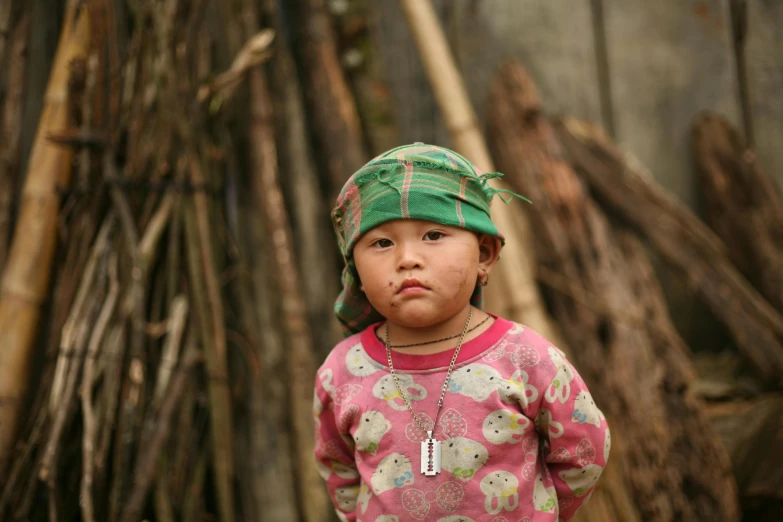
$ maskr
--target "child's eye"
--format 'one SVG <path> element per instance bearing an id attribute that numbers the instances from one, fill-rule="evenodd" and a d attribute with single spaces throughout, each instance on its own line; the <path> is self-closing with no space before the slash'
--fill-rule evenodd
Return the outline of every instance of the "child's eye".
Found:
<path id="1" fill-rule="evenodd" d="M 386 248 L 392 246 L 392 242 L 390 240 L 383 238 L 373 241 L 372 246 L 373 246 L 381 248 Z"/>
<path id="2" fill-rule="evenodd" d="M 424 238 L 431 241 L 435 241 L 445 236 L 444 235 L 443 233 L 438 231 L 430 231 L 425 234 Z"/>

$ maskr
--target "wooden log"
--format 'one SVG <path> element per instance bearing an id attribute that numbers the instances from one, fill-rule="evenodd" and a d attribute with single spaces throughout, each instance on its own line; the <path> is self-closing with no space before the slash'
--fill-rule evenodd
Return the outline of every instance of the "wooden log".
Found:
<path id="1" fill-rule="evenodd" d="M 783 380 L 783 318 L 753 288 L 728 259 L 725 246 L 700 220 L 653 181 L 637 160 L 625 155 L 596 127 L 571 119 L 555 122 L 555 128 L 569 161 L 588 184 L 600 202 L 616 216 L 647 238 L 655 249 L 682 274 L 690 289 L 709 306 L 715 316 L 725 323 L 739 349 L 754 366 L 759 376 L 768 384 L 780 385 Z"/>
<path id="2" fill-rule="evenodd" d="M 695 155 L 704 197 L 705 220 L 726 245 L 729 258 L 777 311 L 783 311 L 783 199 L 780 188 L 758 163 L 756 154 L 748 147 L 738 131 L 725 118 L 712 114 L 703 114 L 695 121 L 693 131 Z"/>
<path id="3" fill-rule="evenodd" d="M 261 214 L 248 208 L 247 244 L 252 261 L 252 273 L 248 275 L 248 284 L 254 291 L 257 303 L 254 310 L 259 330 L 258 344 L 256 354 L 263 369 L 260 377 L 251 382 L 251 393 L 248 408 L 252 417 L 251 424 L 253 459 L 253 474 L 251 480 L 257 493 L 259 509 L 271 520 L 294 520 L 300 517 L 296 499 L 293 456 L 290 450 L 290 431 L 288 421 L 288 389 L 285 364 L 288 353 L 276 308 L 276 303 L 266 297 L 276 292 L 271 236 Z M 249 206 L 254 206 L 253 201 L 248 201 Z"/>
<path id="4" fill-rule="evenodd" d="M 0 337 L 3 341 L 3 348 L 0 352 L 0 477 L 2 477 L 13 447 L 25 403 L 42 304 L 49 291 L 49 283 L 56 242 L 56 228 L 60 206 L 60 198 L 55 189 L 68 185 L 71 174 L 71 149 L 52 144 L 48 139 L 49 133 L 61 133 L 70 127 L 72 116 L 68 101 L 68 86 L 69 70 L 74 59 L 85 57 L 89 40 L 89 25 L 86 16 L 78 16 L 80 3 L 72 1 L 68 5 L 58 48 L 48 86 L 45 105 L 38 128 L 23 190 L 17 225 L 0 285 Z"/>
<path id="5" fill-rule="evenodd" d="M 314 331 L 325 333 L 312 338 L 319 362 L 323 360 L 340 338 L 339 325 L 333 312 L 334 300 L 339 291 L 339 283 L 337 261 L 340 257 L 329 218 L 330 211 L 335 202 L 325 200 L 319 187 L 318 175 L 308 131 L 302 85 L 297 74 L 290 41 L 286 36 L 285 23 L 277 0 L 264 0 L 265 15 L 271 22 L 276 34 L 275 55 L 270 59 L 269 72 L 270 88 L 274 106 L 275 130 L 279 145 L 279 160 L 281 172 L 285 173 L 280 180 L 291 216 L 292 230 L 303 287 L 308 290 L 302 294 L 307 306 L 309 323 Z"/>
<path id="6" fill-rule="evenodd" d="M 214 264 L 214 252 L 209 224 L 211 220 L 207 207 L 208 202 L 204 192 L 193 194 L 192 203 L 187 207 L 185 220 L 188 239 L 188 261 L 192 291 L 199 324 L 201 328 L 201 342 L 204 346 L 204 356 L 209 379 L 209 394 L 213 471 L 215 479 L 221 522 L 231 522 L 235 521 L 234 486 L 233 427 L 227 356 L 226 326 L 220 287 Z M 194 152 L 189 166 L 194 185 L 203 185 L 204 178 Z"/>
<path id="7" fill-rule="evenodd" d="M 332 23 L 325 0 L 297 0 L 296 4 L 298 16 L 297 24 L 302 32 L 298 47 L 298 54 L 301 60 L 305 92 L 313 129 L 316 139 L 316 152 L 326 172 L 324 182 L 329 203 L 335 202 L 340 190 L 349 177 L 368 160 L 362 141 L 362 132 L 355 102 L 346 80 L 339 61 Z"/>
<path id="8" fill-rule="evenodd" d="M 251 183 L 256 202 L 272 235 L 272 264 L 277 280 L 277 293 L 280 297 L 280 320 L 287 348 L 285 363 L 286 378 L 292 383 L 311 383 L 315 381 L 316 367 L 313 350 L 313 335 L 307 322 L 307 315 L 294 247 L 289 218 L 284 205 L 279 179 L 277 144 L 274 132 L 274 113 L 267 79 L 263 70 L 258 67 L 249 73 L 250 105 L 250 126 L 249 130 Z M 304 522 L 319 522 L 325 519 L 331 511 L 331 504 L 313 459 L 315 438 L 312 420 L 312 388 L 308 386 L 296 386 L 288 390 L 289 419 L 292 430 L 290 444 L 294 466 L 298 499 L 303 499 L 300 516 Z M 246 0 L 243 21 L 246 36 L 257 31 L 252 1 Z"/>
<path id="9" fill-rule="evenodd" d="M 251 72 L 250 80 L 253 116 L 250 132 L 252 143 L 253 186 L 257 202 L 264 211 L 266 222 L 273 231 L 274 265 L 278 280 L 278 294 L 281 298 L 283 328 L 289 349 L 286 359 L 286 371 L 289 382 L 307 383 L 314 381 L 316 368 L 312 350 L 312 340 L 306 317 L 306 311 L 302 297 L 298 275 L 295 269 L 296 262 L 287 215 L 284 207 L 278 179 L 275 143 L 271 120 L 271 106 L 265 78 L 259 68 Z M 314 436 L 311 418 L 312 402 L 312 393 L 309 387 L 302 386 L 288 391 L 293 439 L 291 444 L 296 472 L 298 494 L 302 497 L 307 496 L 308 500 L 303 507 L 302 518 L 307 522 L 321 521 L 328 509 L 329 502 L 312 458 L 314 450 Z"/>
<path id="10" fill-rule="evenodd" d="M 338 40 L 338 50 L 349 85 L 354 95 L 371 157 L 376 156 L 401 144 L 395 119 L 395 115 L 400 107 L 393 104 L 390 95 L 387 72 L 379 58 L 378 48 L 371 43 L 371 25 L 379 18 L 378 14 L 381 4 L 367 0 L 361 0 L 357 2 L 331 3 Z M 420 137 L 411 141 L 421 141 Z"/>
<path id="11" fill-rule="evenodd" d="M 738 520 L 738 506 L 728 458 L 695 399 L 687 392 L 694 373 L 685 345 L 672 325 L 659 284 L 640 242 L 627 231 L 614 226 L 590 196 L 586 186 L 565 159 L 552 126 L 542 114 L 542 105 L 531 79 L 519 64 L 505 65 L 491 91 L 489 121 L 495 157 L 515 189 L 530 195 L 535 202 L 530 212 L 544 284 L 556 273 L 560 281 L 549 293 L 551 306 L 569 345 L 580 348 L 571 355 L 607 417 L 613 434 L 608 476 L 579 520 L 612 521 Z"/>

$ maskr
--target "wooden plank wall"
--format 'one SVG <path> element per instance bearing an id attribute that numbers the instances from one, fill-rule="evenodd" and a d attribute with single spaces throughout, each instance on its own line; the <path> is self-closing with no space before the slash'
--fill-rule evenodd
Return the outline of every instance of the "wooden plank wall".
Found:
<path id="1" fill-rule="evenodd" d="M 607 125 L 602 115 L 599 73 L 597 68 L 592 15 L 589 1 L 577 0 L 518 0 L 462 1 L 453 2 L 453 12 L 449 30 L 450 40 L 478 114 L 483 117 L 488 89 L 500 64 L 507 60 L 517 60 L 523 62 L 535 79 L 549 112 L 567 114 Z"/>
<path id="2" fill-rule="evenodd" d="M 735 124 L 740 123 L 739 99 L 728 0 L 603 0 L 608 66 L 615 133 L 615 137 L 623 149 L 635 155 L 648 167 L 659 182 L 693 208 L 696 202 L 697 189 L 692 161 L 691 126 L 695 115 L 704 110 L 711 110 L 722 114 Z"/>
<path id="3" fill-rule="evenodd" d="M 400 140 L 406 143 L 419 141 L 427 143 L 436 143 L 450 146 L 450 140 L 444 123 L 441 117 L 405 18 L 397 1 L 380 1 L 376 0 L 373 5 L 375 9 L 372 25 L 372 37 L 390 89 Z M 449 18 L 447 2 L 437 1 L 434 4 L 442 21 Z"/>
<path id="4" fill-rule="evenodd" d="M 758 160 L 765 169 L 770 174 L 783 186 L 783 2 L 779 0 L 750 0 L 747 4 L 747 17 L 745 53 L 747 87 L 753 138 L 757 149 Z"/>
<path id="5" fill-rule="evenodd" d="M 520 60 L 537 80 L 549 112 L 572 115 L 598 122 L 651 170 L 652 175 L 688 205 L 698 210 L 690 134 L 693 117 L 701 110 L 717 111 L 739 126 L 744 122 L 730 5 L 729 0 L 433 0 L 462 71 L 479 119 L 483 120 L 487 88 L 499 63 L 506 59 Z M 783 28 L 783 2 L 776 0 L 748 0 L 746 59 L 748 106 L 760 162 L 783 188 L 783 153 L 778 146 L 783 134 Z M 401 140 L 449 143 L 397 0 L 375 0 L 374 42 L 393 94 Z"/>

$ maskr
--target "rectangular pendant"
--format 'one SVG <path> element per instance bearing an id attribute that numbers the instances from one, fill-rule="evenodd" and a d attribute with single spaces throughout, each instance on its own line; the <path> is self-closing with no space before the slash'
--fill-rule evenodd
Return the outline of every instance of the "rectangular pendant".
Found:
<path id="1" fill-rule="evenodd" d="M 428 431 L 428 438 L 421 442 L 421 473 L 427 476 L 434 476 L 441 472 L 441 442 L 432 437 L 432 432 Z"/>

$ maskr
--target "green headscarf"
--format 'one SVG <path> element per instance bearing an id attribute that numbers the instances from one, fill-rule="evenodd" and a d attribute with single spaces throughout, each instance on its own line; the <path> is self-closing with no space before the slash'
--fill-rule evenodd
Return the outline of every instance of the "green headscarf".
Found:
<path id="1" fill-rule="evenodd" d="M 488 183 L 491 178 L 502 177 L 500 173 L 481 174 L 474 165 L 457 153 L 442 147 L 417 143 L 399 147 L 382 154 L 366 164 L 350 178 L 341 191 L 331 217 L 345 265 L 342 275 L 343 288 L 335 304 L 335 313 L 343 327 L 346 336 L 363 331 L 369 325 L 384 319 L 373 307 L 360 289 L 359 277 L 353 259 L 353 248 L 363 234 L 382 223 L 399 219 L 418 219 L 461 228 L 504 239 L 490 218 L 490 203 L 495 193 L 504 192 L 525 199 L 511 192 L 492 188 Z M 482 287 L 477 284 L 470 303 L 481 309 L 483 302 Z"/>

